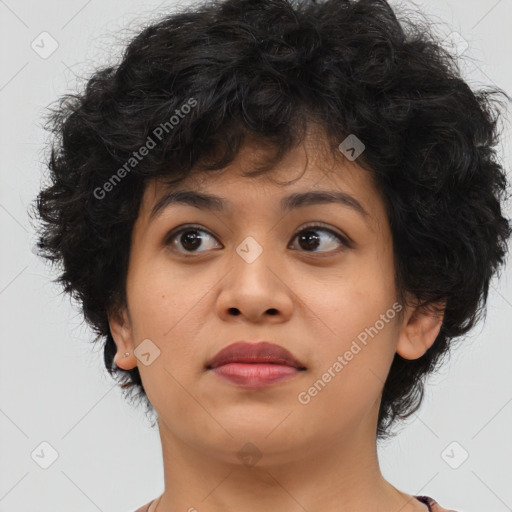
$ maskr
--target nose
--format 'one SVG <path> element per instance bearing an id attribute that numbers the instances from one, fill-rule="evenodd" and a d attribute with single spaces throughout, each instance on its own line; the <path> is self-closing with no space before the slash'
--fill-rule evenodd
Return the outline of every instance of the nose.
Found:
<path id="1" fill-rule="evenodd" d="M 286 281 L 290 277 L 285 267 L 270 250 L 259 250 L 253 241 L 249 240 L 244 246 L 243 242 L 237 249 L 237 253 L 233 258 L 233 266 L 222 282 L 217 302 L 218 315 L 227 321 L 232 317 L 244 317 L 248 322 L 259 323 L 270 320 L 273 324 L 286 321 L 291 317 L 293 310 L 293 293 Z"/>

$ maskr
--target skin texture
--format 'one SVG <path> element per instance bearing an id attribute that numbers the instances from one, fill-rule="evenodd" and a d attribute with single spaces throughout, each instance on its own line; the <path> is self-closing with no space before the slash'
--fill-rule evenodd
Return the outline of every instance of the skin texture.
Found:
<path id="1" fill-rule="evenodd" d="M 381 392 L 395 352 L 407 359 L 418 358 L 434 343 L 443 319 L 428 309 L 404 305 L 403 316 L 395 315 L 306 406 L 296 398 L 323 375 L 366 327 L 372 326 L 397 302 L 391 234 L 383 200 L 368 174 L 354 162 L 331 156 L 322 137 L 309 134 L 304 143 L 288 153 L 270 174 L 277 184 L 264 175 L 256 178 L 239 176 L 266 155 L 262 147 L 248 141 L 233 163 L 218 173 L 191 175 L 177 187 L 220 195 L 231 202 L 232 213 L 227 215 L 186 205 L 171 205 L 151 222 L 148 214 L 166 189 L 162 183 L 154 181 L 147 186 L 133 233 L 127 281 L 127 309 L 109 314 L 110 327 L 118 349 L 116 363 L 125 370 L 138 366 L 146 392 L 157 413 L 163 452 L 165 489 L 157 505 L 158 512 L 198 509 L 202 512 L 311 511 L 406 512 L 427 510 L 427 506 L 392 486 L 381 476 L 376 449 L 376 428 Z M 206 361 L 224 347 L 238 340 L 255 341 L 267 340 L 283 346 L 306 366 L 306 370 L 286 381 L 257 391 L 237 387 L 205 369 Z M 337 204 L 310 205 L 282 215 L 278 208 L 280 199 L 288 194 L 318 189 L 347 192 L 360 202 L 368 214 L 366 218 L 350 208 Z M 188 259 L 181 234 L 175 237 L 174 245 L 164 243 L 170 230 L 187 223 L 201 224 L 203 243 Z M 320 228 L 310 228 L 320 237 L 317 249 L 299 237 L 305 223 L 320 223 L 354 241 L 348 248 Z M 264 250 L 250 265 L 235 250 L 248 235 L 254 238 Z M 147 367 L 133 353 L 145 338 L 159 348 L 161 354 Z M 262 457 L 253 465 L 245 464 L 238 454 L 249 441 Z M 278 184 L 299 178 L 289 185 Z"/>

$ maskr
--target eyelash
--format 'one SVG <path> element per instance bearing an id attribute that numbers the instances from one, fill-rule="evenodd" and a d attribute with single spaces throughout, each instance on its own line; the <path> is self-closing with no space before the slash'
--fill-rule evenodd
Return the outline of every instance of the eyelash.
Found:
<path id="1" fill-rule="evenodd" d="M 346 248 L 351 248 L 352 244 L 349 239 L 334 231 L 318 223 L 311 223 L 303 226 L 297 231 L 292 240 L 292 243 L 302 232 L 309 230 L 314 230 L 323 231 L 328 233 L 340 241 L 344 248 L 339 251 L 319 251 L 318 254 L 326 254 L 330 255 L 342 251 Z M 167 246 L 171 245 L 172 241 L 184 232 L 197 230 L 206 233 L 214 238 L 217 238 L 203 227 L 196 224 L 189 224 L 177 230 L 173 229 L 165 238 L 164 245 Z M 186 257 L 201 253 L 207 251 L 192 251 L 185 252 Z M 316 254 L 318 251 L 301 251 L 307 253 Z"/>

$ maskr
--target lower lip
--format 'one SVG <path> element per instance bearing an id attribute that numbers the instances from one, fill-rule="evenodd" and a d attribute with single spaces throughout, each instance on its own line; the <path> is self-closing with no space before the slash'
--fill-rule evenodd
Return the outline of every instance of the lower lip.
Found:
<path id="1" fill-rule="evenodd" d="M 263 363 L 228 363 L 212 369 L 218 376 L 239 386 L 252 389 L 260 389 L 290 379 L 300 372 L 294 367 L 284 365 Z"/>

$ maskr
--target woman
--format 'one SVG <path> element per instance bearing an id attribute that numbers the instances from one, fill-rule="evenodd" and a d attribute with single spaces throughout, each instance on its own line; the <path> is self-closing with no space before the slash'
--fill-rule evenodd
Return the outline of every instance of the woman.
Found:
<path id="1" fill-rule="evenodd" d="M 52 127 L 57 136 L 49 163 L 52 182 L 37 198 L 38 214 L 44 222 L 38 245 L 45 257 L 64 263 L 60 281 L 82 301 L 84 316 L 104 344 L 105 366 L 124 388 L 156 414 L 163 451 L 165 490 L 136 512 L 300 511 L 447 512 L 431 497 L 404 493 L 385 480 L 380 471 L 375 442 L 392 436 L 392 427 L 420 408 L 424 381 L 456 339 L 469 331 L 484 308 L 490 280 L 504 260 L 511 227 L 500 211 L 506 188 L 505 173 L 491 149 L 497 139 L 490 94 L 473 92 L 458 74 L 455 60 L 423 26 L 402 26 L 386 2 L 329 0 L 319 5 L 282 0 L 228 0 L 190 7 L 146 28 L 129 43 L 120 65 L 98 69 L 81 95 L 68 96 L 51 115 Z"/>

